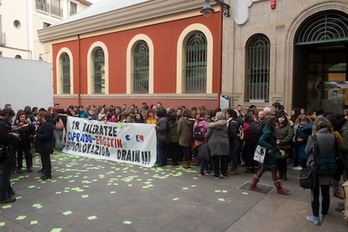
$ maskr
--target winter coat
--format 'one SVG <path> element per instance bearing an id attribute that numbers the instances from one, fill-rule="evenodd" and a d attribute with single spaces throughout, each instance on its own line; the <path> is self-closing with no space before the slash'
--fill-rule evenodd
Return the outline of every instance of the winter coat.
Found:
<path id="1" fill-rule="evenodd" d="M 231 117 L 225 122 L 227 122 L 228 134 L 229 140 L 232 145 L 235 141 L 239 142 L 240 138 L 238 136 L 240 123 L 235 119 Z"/>
<path id="2" fill-rule="evenodd" d="M 194 119 L 192 118 L 181 117 L 178 123 L 177 131 L 179 136 L 179 145 L 185 147 L 191 147 L 191 146 L 193 142 L 193 129 Z"/>
<path id="3" fill-rule="evenodd" d="M 156 129 L 156 134 L 157 138 L 158 138 L 163 142 L 167 142 L 169 141 L 168 136 L 168 121 L 167 117 L 160 117 L 158 121 L 157 122 L 155 129 Z"/>
<path id="4" fill-rule="evenodd" d="M 38 130 L 36 138 L 37 140 L 36 148 L 38 153 L 42 154 L 46 154 L 45 144 L 50 143 L 53 145 L 53 137 L 54 125 L 52 121 L 47 121 L 41 125 Z"/>
<path id="5" fill-rule="evenodd" d="M 24 126 L 19 126 L 17 130 L 20 136 L 19 137 L 18 145 L 25 147 L 30 147 L 31 141 L 31 136 L 35 134 L 35 126 L 30 123 Z"/>
<path id="6" fill-rule="evenodd" d="M 179 141 L 179 136 L 177 131 L 178 121 L 170 121 L 168 122 L 169 132 L 169 142 L 172 143 L 178 143 Z"/>
<path id="7" fill-rule="evenodd" d="M 312 124 L 308 124 L 303 126 L 302 125 L 298 125 L 296 130 L 294 130 L 295 134 L 296 150 L 299 160 L 307 160 L 308 158 L 307 154 L 305 152 L 305 148 L 307 143 L 308 137 L 309 136 L 311 135 L 313 126 Z M 304 138 L 304 140 L 300 142 L 298 142 L 298 138 Z"/>
<path id="8" fill-rule="evenodd" d="M 3 145 L 7 146 L 13 144 L 16 139 L 17 141 L 17 139 L 14 135 L 9 133 L 9 129 L 10 129 L 9 125 L 1 118 L 0 119 L 0 145 L 3 146 Z"/>
<path id="9" fill-rule="evenodd" d="M 332 150 L 336 149 L 336 138 L 327 128 L 323 128 L 316 132 L 316 134 L 318 146 L 318 149 L 324 154 L 331 154 Z M 312 136 L 309 136 L 305 149 L 306 154 L 308 155 L 307 165 L 308 167 L 313 160 L 314 160 L 313 153 L 313 144 L 314 144 Z M 331 185 L 332 177 L 320 177 L 319 175 L 319 184 L 322 185 Z"/>
<path id="10" fill-rule="evenodd" d="M 271 167 L 277 165 L 277 155 L 279 151 L 279 150 L 276 145 L 276 137 L 275 132 L 273 132 L 269 126 L 265 126 L 262 131 L 262 133 L 259 139 L 258 143 L 263 147 L 267 148 L 267 154 L 265 158 L 264 164 Z M 272 152 L 270 153 L 268 152 L 272 150 Z"/>
<path id="11" fill-rule="evenodd" d="M 340 133 L 344 141 L 344 142 L 340 147 L 341 152 L 340 153 L 340 158 L 344 165 L 345 170 L 348 170 L 348 121 L 346 121 L 342 127 Z M 346 173 L 347 174 L 348 176 L 348 173 Z"/>
<path id="12" fill-rule="evenodd" d="M 286 125 L 282 125 L 276 129 L 275 134 L 276 134 L 276 138 L 280 140 L 280 145 L 282 146 L 291 143 L 294 135 L 293 128 L 288 124 Z"/>
<path id="13" fill-rule="evenodd" d="M 281 125 L 275 130 L 276 138 L 280 140 L 280 144 L 277 144 L 277 145 L 280 150 L 284 150 L 285 153 L 283 154 L 279 157 L 277 158 L 286 158 L 289 156 L 291 149 L 291 143 L 294 135 L 293 128 L 288 124 L 284 125 Z M 283 148 L 287 146 L 288 146 L 288 150 Z"/>
<path id="14" fill-rule="evenodd" d="M 200 118 L 194 123 L 193 127 L 193 131 L 197 128 L 195 127 L 200 127 L 201 129 L 202 135 L 205 135 L 208 129 L 209 122 L 204 118 Z M 199 141 L 195 140 L 195 145 L 205 144 L 206 143 L 206 139 L 202 140 L 204 141 Z"/>
<path id="15" fill-rule="evenodd" d="M 228 131 L 227 124 L 226 120 L 220 120 L 215 122 L 209 123 L 209 126 L 207 132 L 204 137 L 206 137 L 208 142 L 207 143 L 210 150 L 211 157 L 212 156 L 228 156 L 229 154 L 229 146 Z"/>

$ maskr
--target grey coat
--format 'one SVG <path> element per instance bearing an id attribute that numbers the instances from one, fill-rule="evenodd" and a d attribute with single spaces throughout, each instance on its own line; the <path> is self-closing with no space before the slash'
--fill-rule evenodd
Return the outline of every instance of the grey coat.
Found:
<path id="1" fill-rule="evenodd" d="M 211 156 L 228 156 L 229 152 L 229 144 L 228 133 L 228 129 L 226 125 L 227 124 L 226 120 L 220 120 L 215 122 L 209 123 L 209 126 L 206 135 L 205 135 L 208 141 L 208 146 L 210 150 Z"/>
<path id="2" fill-rule="evenodd" d="M 318 147 L 321 152 L 325 154 L 330 154 L 333 149 L 336 149 L 336 140 L 335 135 L 334 135 L 329 131 L 325 128 L 323 128 L 316 132 Z M 310 166 L 311 162 L 314 160 L 313 155 L 313 137 L 309 136 L 305 150 L 305 151 L 308 156 L 307 166 Z M 331 185 L 332 179 L 332 177 L 320 177 L 319 175 L 319 184 L 322 185 Z"/>

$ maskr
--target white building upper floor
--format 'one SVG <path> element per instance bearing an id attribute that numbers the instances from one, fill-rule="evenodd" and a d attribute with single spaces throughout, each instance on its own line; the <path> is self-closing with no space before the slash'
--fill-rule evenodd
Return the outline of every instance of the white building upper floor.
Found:
<path id="1" fill-rule="evenodd" d="M 65 18 L 70 16 L 87 8 L 91 3 L 85 0 L 0 0 L 0 56 L 11 58 L 20 58 L 34 60 L 41 60 L 50 61 L 49 57 L 44 56 L 48 53 L 44 50 L 50 50 L 38 41 L 37 30 L 45 28 L 57 23 Z"/>

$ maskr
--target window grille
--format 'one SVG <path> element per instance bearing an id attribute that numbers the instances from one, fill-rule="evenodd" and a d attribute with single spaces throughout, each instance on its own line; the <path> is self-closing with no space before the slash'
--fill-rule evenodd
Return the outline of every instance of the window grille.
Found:
<path id="1" fill-rule="evenodd" d="M 270 71 L 270 45 L 269 41 L 267 37 L 263 35 L 254 35 L 250 40 L 247 46 L 247 74 L 246 89 L 247 87 L 246 96 L 246 101 L 260 101 L 269 102 L 269 93 Z"/>
<path id="2" fill-rule="evenodd" d="M 63 94 L 70 94 L 70 86 L 71 88 L 70 79 L 70 58 L 66 52 L 63 56 L 62 63 L 62 76 L 63 74 L 62 83 L 62 90 Z"/>
<path id="3" fill-rule="evenodd" d="M 103 50 L 100 48 L 99 48 L 95 51 L 94 56 L 94 93 L 97 94 L 104 94 L 105 92 L 105 58 Z"/>
<path id="4" fill-rule="evenodd" d="M 202 32 L 196 31 L 188 40 L 186 47 L 186 57 L 185 78 L 185 91 L 183 92 L 190 93 L 205 93 L 206 91 L 207 64 L 207 41 L 205 36 Z"/>
<path id="5" fill-rule="evenodd" d="M 297 40 L 296 45 L 300 45 L 322 43 L 327 42 L 348 41 L 348 16 L 341 13 L 333 11 L 327 12 L 322 12 L 317 15 L 313 17 L 307 22 L 305 24 L 299 32 Z"/>
<path id="6" fill-rule="evenodd" d="M 139 41 L 134 50 L 134 67 L 133 88 L 133 93 L 148 93 L 149 89 L 149 49 L 147 43 L 144 41 Z"/>

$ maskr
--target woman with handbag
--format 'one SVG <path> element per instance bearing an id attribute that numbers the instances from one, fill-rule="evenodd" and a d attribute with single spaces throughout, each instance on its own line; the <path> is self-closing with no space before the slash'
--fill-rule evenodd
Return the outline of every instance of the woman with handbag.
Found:
<path id="1" fill-rule="evenodd" d="M 277 177 L 277 154 L 279 150 L 276 145 L 276 139 L 275 130 L 277 119 L 274 117 L 269 116 L 265 120 L 264 128 L 263 128 L 261 136 L 258 142 L 261 146 L 266 148 L 267 154 L 264 159 L 264 161 L 261 165 L 261 167 L 258 171 L 254 176 L 250 184 L 250 189 L 258 191 L 262 190 L 256 186 L 263 173 L 270 169 L 272 174 L 272 178 L 274 182 L 274 186 L 275 186 L 279 194 L 288 194 L 289 190 L 282 187 L 281 183 Z"/>
<path id="2" fill-rule="evenodd" d="M 320 165 L 316 161 L 320 162 L 318 156 L 324 155 L 329 156 L 334 152 L 337 156 L 337 145 L 336 138 L 334 134 L 332 134 L 332 128 L 330 123 L 325 117 L 321 117 L 316 119 L 313 126 L 313 130 L 312 134 L 316 137 L 310 136 L 306 146 L 305 151 L 308 156 L 307 166 L 312 167 L 317 167 Z M 321 165 L 318 170 L 318 176 L 317 183 L 313 189 L 311 189 L 311 196 L 312 215 L 306 217 L 306 219 L 314 224 L 319 225 L 322 221 L 325 216 L 328 212 L 330 205 L 330 197 L 329 190 L 332 183 L 332 176 L 324 176 L 320 175 Z M 319 218 L 319 197 L 320 191 L 322 196 L 321 208 L 321 218 Z M 314 149 L 315 146 L 318 149 Z"/>
<path id="3" fill-rule="evenodd" d="M 291 149 L 291 145 L 292 139 L 294 135 L 293 129 L 290 125 L 286 114 L 283 110 L 279 110 L 275 115 L 277 119 L 277 124 L 278 124 L 275 131 L 277 140 L 276 141 L 277 146 L 279 150 L 279 152 L 277 158 L 277 162 L 278 162 L 277 166 L 279 175 L 278 174 L 278 179 L 288 180 L 287 179 L 287 159 L 289 156 Z"/>
<path id="4" fill-rule="evenodd" d="M 44 175 L 40 178 L 43 180 L 50 179 L 52 178 L 51 171 L 51 161 L 50 156 L 53 152 L 53 144 L 54 138 L 53 133 L 54 129 L 54 125 L 52 121 L 52 115 L 49 111 L 45 112 L 41 115 L 42 124 L 39 128 L 36 137 L 37 142 L 36 149 L 37 147 L 37 152 L 40 154 L 43 167 L 42 171 Z"/>

